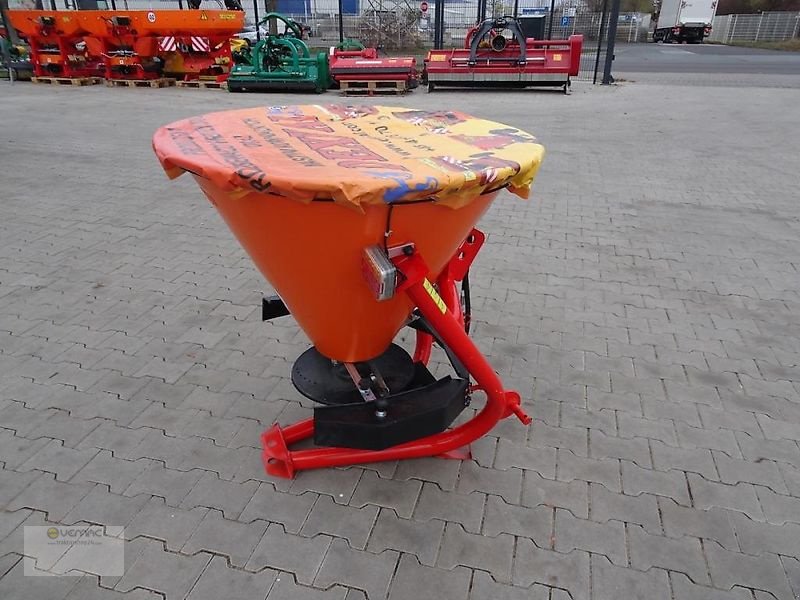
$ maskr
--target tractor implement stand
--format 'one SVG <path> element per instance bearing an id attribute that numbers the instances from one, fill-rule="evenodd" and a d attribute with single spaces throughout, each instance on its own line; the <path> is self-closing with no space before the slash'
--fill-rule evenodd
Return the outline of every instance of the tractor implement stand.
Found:
<path id="1" fill-rule="evenodd" d="M 464 458 L 464 453 L 458 451 L 489 432 L 500 420 L 513 414 L 525 425 L 532 420 L 521 408 L 519 393 L 505 389 L 497 374 L 469 337 L 465 329 L 465 316 L 456 284 L 466 277 L 469 266 L 483 242 L 484 236 L 477 230 L 473 230 L 440 275 L 435 288 L 427 278 L 429 270 L 422 256 L 409 243 L 393 256 L 390 248 L 389 256 L 397 271 L 397 294 L 407 294 L 416 307 L 421 323 L 417 330 L 417 344 L 413 361 L 423 369 L 429 358 L 434 338 L 448 354 L 460 379 L 443 378 L 419 389 L 397 394 L 398 404 L 394 405 L 390 396 L 384 404 L 377 401 L 315 409 L 315 417 L 284 427 L 276 424 L 262 434 L 262 458 L 267 474 L 291 479 L 298 470 L 392 460 L 436 456 Z M 325 411 L 345 409 L 344 428 L 356 421 L 355 430 L 368 432 L 362 444 L 376 448 L 382 435 L 373 433 L 382 426 L 381 420 L 394 412 L 425 412 L 425 407 L 441 401 L 445 403 L 435 417 L 429 418 L 417 413 L 403 416 L 406 422 L 390 431 L 388 438 L 406 438 L 402 443 L 378 449 L 359 447 L 340 447 L 347 442 L 340 441 L 337 446 L 291 451 L 290 446 L 305 439 L 317 437 L 326 418 Z M 483 391 L 487 397 L 485 407 L 469 421 L 451 430 L 444 430 L 469 401 L 474 391 Z M 269 314 L 285 314 L 279 310 Z M 470 386 L 469 376 L 476 382 Z M 456 401 L 447 401 L 448 394 Z M 338 429 L 331 429 L 334 438 Z"/>

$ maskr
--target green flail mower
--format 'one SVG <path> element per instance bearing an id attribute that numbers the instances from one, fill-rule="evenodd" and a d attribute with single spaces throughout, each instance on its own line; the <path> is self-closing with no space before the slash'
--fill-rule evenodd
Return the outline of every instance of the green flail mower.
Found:
<path id="1" fill-rule="evenodd" d="M 235 64 L 227 80 L 229 92 L 256 91 L 287 91 L 306 90 L 320 93 L 330 88 L 331 80 L 327 53 L 322 52 L 312 56 L 308 47 L 302 39 L 302 29 L 296 22 L 285 16 L 278 13 L 268 13 L 256 27 L 267 24 L 273 19 L 284 24 L 284 33 L 267 35 L 252 47 L 235 53 L 234 56 Z"/>

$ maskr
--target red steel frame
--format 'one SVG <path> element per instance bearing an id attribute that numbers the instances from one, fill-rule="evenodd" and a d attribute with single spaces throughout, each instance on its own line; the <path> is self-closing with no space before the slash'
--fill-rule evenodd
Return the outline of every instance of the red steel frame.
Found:
<path id="1" fill-rule="evenodd" d="M 521 409 L 519 393 L 504 388 L 497 374 L 466 333 L 456 282 L 462 280 L 484 240 L 484 235 L 474 228 L 436 281 L 440 298 L 427 281 L 428 267 L 418 252 L 393 258 L 401 280 L 395 293 L 406 293 L 442 340 L 470 373 L 476 383 L 469 389 L 482 391 L 488 396 L 484 408 L 469 421 L 453 429 L 381 450 L 368 450 L 341 448 L 320 448 L 292 451 L 288 449 L 290 445 L 313 436 L 314 429 L 313 417 L 285 427 L 276 424 L 262 434 L 262 458 L 267 474 L 291 479 L 298 470 L 392 460 L 444 455 L 459 456 L 454 453 L 489 432 L 501 419 L 514 415 L 525 425 L 531 424 L 531 418 Z M 433 340 L 429 334 L 418 333 L 414 361 L 426 363 L 429 358 Z M 441 306 L 442 299 L 447 307 Z"/>
<path id="2" fill-rule="evenodd" d="M 365 48 L 360 50 L 344 50 L 334 49 L 329 56 L 329 62 L 331 75 L 335 81 L 391 81 L 404 80 L 410 84 L 417 79 L 416 59 L 412 57 L 394 57 L 378 58 L 377 49 L 373 48 Z M 346 69 L 348 72 L 339 72 Z"/>
<path id="3" fill-rule="evenodd" d="M 97 19 L 106 26 L 93 29 L 84 37 L 89 53 L 101 57 L 104 65 L 104 77 L 108 80 L 135 80 L 158 79 L 161 75 L 157 70 L 147 70 L 145 63 L 152 63 L 157 56 L 157 40 L 155 36 L 142 35 L 136 28 L 136 23 L 132 20 L 127 25 L 118 25 L 112 20 L 113 14 L 109 12 L 108 17 L 104 15 L 98 17 L 85 16 L 86 19 Z"/>
<path id="4" fill-rule="evenodd" d="M 579 73 L 583 39 L 583 35 L 572 35 L 566 40 L 535 40 L 530 38 L 526 39 L 526 52 L 527 62 L 524 66 L 515 64 L 511 61 L 504 63 L 492 62 L 495 58 L 516 59 L 520 52 L 518 44 L 510 43 L 502 52 L 480 49 L 477 58 L 477 64 L 470 66 L 467 61 L 470 55 L 469 43 L 473 31 L 469 31 L 466 40 L 466 47 L 442 50 L 430 50 L 424 62 L 426 71 L 430 74 L 468 73 L 499 74 L 529 73 L 542 74 L 563 74 L 576 77 Z"/>
<path id="5" fill-rule="evenodd" d="M 11 10 L 9 20 L 16 21 L 16 25 L 11 24 L 29 44 L 34 76 L 39 77 L 53 77 L 76 78 L 102 75 L 100 61 L 88 56 L 84 50 L 79 50 L 75 45 L 83 40 L 84 32 L 71 26 L 67 32 L 60 28 L 66 26 L 57 11 L 23 11 Z"/>

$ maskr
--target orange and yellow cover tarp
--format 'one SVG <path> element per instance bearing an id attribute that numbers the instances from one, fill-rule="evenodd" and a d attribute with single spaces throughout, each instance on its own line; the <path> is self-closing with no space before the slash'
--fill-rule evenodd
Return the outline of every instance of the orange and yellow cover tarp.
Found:
<path id="1" fill-rule="evenodd" d="M 440 203 L 457 209 L 484 191 L 505 187 L 525 198 L 545 152 L 532 135 L 512 127 L 450 111 L 424 111 L 397 107 L 326 105 L 262 107 L 213 113 L 176 122 L 157 130 L 153 142 L 157 156 L 171 178 L 187 171 L 208 180 L 216 187 L 234 193 L 266 192 L 302 201 L 325 199 L 357 207 L 365 204 L 407 202 L 431 198 Z"/>

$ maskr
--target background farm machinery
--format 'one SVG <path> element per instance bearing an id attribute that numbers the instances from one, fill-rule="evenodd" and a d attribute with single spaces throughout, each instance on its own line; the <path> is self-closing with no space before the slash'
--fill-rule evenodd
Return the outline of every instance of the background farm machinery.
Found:
<path id="1" fill-rule="evenodd" d="M 102 61 L 98 55 L 92 56 L 88 53 L 84 38 L 87 33 L 76 13 L 60 11 L 46 11 L 16 10 L 8 12 L 8 18 L 11 26 L 28 42 L 34 75 L 38 77 L 48 76 L 74 78 L 81 77 L 102 76 Z"/>
<path id="2" fill-rule="evenodd" d="M 312 54 L 302 37 L 302 29 L 296 22 L 278 13 L 268 13 L 257 26 L 276 21 L 283 26 L 283 32 L 267 35 L 250 48 L 237 51 L 236 56 L 237 63 L 232 70 L 228 79 L 228 88 L 230 92 L 271 90 L 307 90 L 321 93 L 330 87 L 331 83 L 328 58 L 325 53 Z"/>
<path id="3" fill-rule="evenodd" d="M 206 76 L 224 79 L 232 63 L 229 39 L 243 28 L 244 15 L 243 11 L 201 10 L 120 11 L 114 10 L 49 11 L 29 10 L 9 10 L 8 15 L 11 24 L 30 47 L 34 73 L 37 77 L 61 77 L 65 78 L 102 77 L 108 80 L 146 80 L 159 78 L 166 74 L 186 79 Z"/>
<path id="4" fill-rule="evenodd" d="M 416 61 L 415 57 L 379 57 L 377 48 L 367 48 L 360 41 L 347 39 L 330 49 L 330 68 L 333 79 L 338 83 L 345 81 L 404 81 L 407 89 L 417 88 L 418 81 Z"/>
<path id="5" fill-rule="evenodd" d="M 157 84 L 174 83 L 174 77 L 187 84 L 200 79 L 200 86 L 228 84 L 229 91 L 324 91 L 335 84 L 345 93 L 402 93 L 417 86 L 416 60 L 413 56 L 395 57 L 379 56 L 377 48 L 365 47 L 361 42 L 344 38 L 327 52 L 313 52 L 304 40 L 304 27 L 289 17 L 271 12 L 255 24 L 255 40 L 231 38 L 244 30 L 245 13 L 241 10 L 76 10 L 61 11 L 9 10 L 10 24 L 29 42 L 34 73 L 38 78 L 105 78 L 123 85 L 138 81 Z M 429 92 L 440 86 L 467 87 L 503 87 L 556 86 L 568 90 L 571 78 L 579 73 L 583 37 L 575 34 L 567 40 L 545 40 L 525 29 L 511 16 L 483 20 L 467 32 L 463 48 L 430 50 L 424 62 L 423 77 Z M 228 7 L 240 6 L 237 0 L 228 0 Z"/>
<path id="6" fill-rule="evenodd" d="M 426 57 L 423 78 L 431 92 L 438 86 L 463 87 L 503 87 L 556 86 L 568 91 L 571 77 L 579 73 L 583 36 L 574 34 L 567 40 L 540 40 L 526 37 L 517 20 L 511 17 L 485 19 L 467 33 L 463 48 L 444 50 L 431 50 Z"/>

